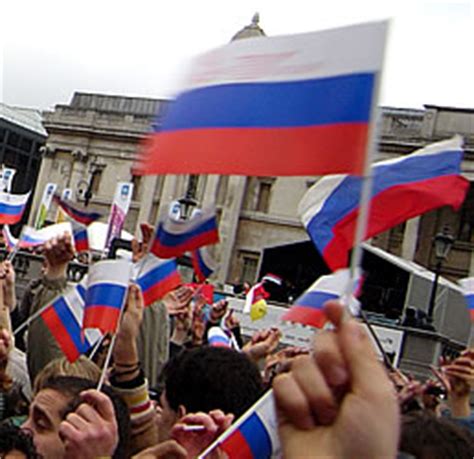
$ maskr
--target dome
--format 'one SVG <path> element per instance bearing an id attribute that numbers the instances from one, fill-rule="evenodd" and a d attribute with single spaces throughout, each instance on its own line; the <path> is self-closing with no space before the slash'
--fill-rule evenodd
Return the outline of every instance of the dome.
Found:
<path id="1" fill-rule="evenodd" d="M 259 21 L 260 19 L 258 11 L 254 15 L 250 24 L 246 26 L 235 34 L 230 41 L 241 39 L 257 37 L 266 36 L 265 32 L 263 30 L 259 25 Z"/>

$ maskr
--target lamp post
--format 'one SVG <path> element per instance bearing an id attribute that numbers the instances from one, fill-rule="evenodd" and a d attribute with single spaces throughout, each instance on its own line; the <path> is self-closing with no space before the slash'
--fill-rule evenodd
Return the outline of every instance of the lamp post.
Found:
<path id="1" fill-rule="evenodd" d="M 443 263 L 447 258 L 451 248 L 454 242 L 454 237 L 450 234 L 449 229 L 446 225 L 442 232 L 437 234 L 434 238 L 434 242 L 436 261 L 435 271 L 435 275 L 434 280 L 432 286 L 429 304 L 428 315 L 429 319 L 432 320 L 435 306 L 437 288 L 441 269 Z"/>
<path id="2" fill-rule="evenodd" d="M 186 192 L 185 196 L 177 200 L 180 206 L 180 219 L 185 220 L 189 219 L 191 215 L 192 211 L 197 205 L 196 194 L 199 175 L 190 175 L 188 181 Z"/>

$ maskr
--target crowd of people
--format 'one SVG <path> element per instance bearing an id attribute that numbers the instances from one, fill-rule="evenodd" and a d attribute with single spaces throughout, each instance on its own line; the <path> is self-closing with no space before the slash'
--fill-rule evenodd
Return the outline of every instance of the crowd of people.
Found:
<path id="1" fill-rule="evenodd" d="M 370 339 L 356 319 L 349 317 L 343 306 L 335 301 L 325 304 L 325 312 L 332 327 L 318 332 L 308 348 L 284 347 L 278 327 L 260 331 L 247 340 L 242 337 L 239 322 L 225 299 L 209 305 L 199 292 L 190 287 L 180 286 L 152 305 L 144 309 L 142 293 L 136 284 L 131 283 L 116 338 L 104 337 L 99 348 L 71 363 L 65 358 L 55 339 L 41 318 L 31 321 L 24 337 L 11 332 L 67 288 L 66 266 L 75 256 L 70 236 L 64 235 L 48 242 L 43 249 L 44 269 L 40 277 L 31 281 L 22 298 L 16 298 L 14 266 L 6 260 L 0 266 L 0 453 L 3 458 L 196 458 L 269 390 L 273 389 L 279 445 L 273 457 L 298 458 L 472 458 L 474 454 L 474 418 L 471 410 L 470 396 L 474 381 L 474 350 L 467 349 L 458 356 L 442 359 L 428 381 L 419 381 L 397 369 L 384 367 L 377 357 Z M 229 347 L 210 346 L 207 333 L 214 327 L 221 327 L 235 345 Z M 151 235 L 145 231 L 143 240 L 132 244 L 133 262 L 146 255 Z M 106 383 L 98 390 L 109 346 L 113 346 L 111 360 L 106 369 Z M 217 446 L 207 457 L 224 458 L 227 454 Z"/>

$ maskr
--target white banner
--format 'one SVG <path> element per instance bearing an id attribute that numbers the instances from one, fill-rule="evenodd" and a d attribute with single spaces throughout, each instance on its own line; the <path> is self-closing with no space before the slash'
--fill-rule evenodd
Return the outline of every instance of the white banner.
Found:
<path id="1" fill-rule="evenodd" d="M 129 182 L 118 182 L 112 204 L 108 223 L 108 227 L 105 248 L 108 249 L 113 239 L 119 237 L 123 228 L 126 216 L 128 212 L 131 203 L 133 191 L 133 183 Z"/>
<path id="2" fill-rule="evenodd" d="M 11 168 L 2 168 L 0 171 L 0 192 L 11 192 L 12 183 L 16 170 Z"/>
<path id="3" fill-rule="evenodd" d="M 37 216 L 35 224 L 35 228 L 38 229 L 42 228 L 44 225 L 46 220 L 47 214 L 51 204 L 53 196 L 57 188 L 57 184 L 53 183 L 47 183 L 44 190 L 40 206 L 38 210 Z"/>

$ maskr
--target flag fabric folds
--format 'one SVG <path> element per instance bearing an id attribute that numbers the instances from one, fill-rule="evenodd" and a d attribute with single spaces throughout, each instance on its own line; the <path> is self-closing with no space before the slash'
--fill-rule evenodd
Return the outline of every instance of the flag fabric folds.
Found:
<path id="1" fill-rule="evenodd" d="M 197 213 L 187 220 L 180 220 L 172 218 L 167 214 L 158 224 L 151 250 L 152 253 L 161 258 L 172 258 L 177 257 L 188 251 L 194 250 L 206 245 L 217 243 L 219 238 L 215 209 L 207 209 Z"/>
<path id="2" fill-rule="evenodd" d="M 472 322 L 474 322 L 474 276 L 469 278 L 465 278 L 458 281 L 461 286 L 462 287 L 467 306 L 470 316 Z"/>
<path id="3" fill-rule="evenodd" d="M 101 218 L 102 214 L 94 211 L 90 211 L 77 207 L 79 206 L 74 205 L 68 201 L 61 199 L 59 196 L 55 195 L 54 200 L 61 209 L 71 218 L 77 222 L 87 226 Z"/>
<path id="4" fill-rule="evenodd" d="M 207 247 L 202 247 L 192 251 L 191 256 L 194 272 L 199 282 L 203 282 L 212 275 L 216 268 L 216 263 L 214 259 L 210 253 Z"/>
<path id="5" fill-rule="evenodd" d="M 164 260 L 157 257 L 152 254 L 148 254 L 136 265 L 134 270 L 138 270 L 138 277 L 135 282 L 140 286 L 143 294 L 145 306 L 149 306 L 160 299 L 170 291 L 178 287 L 182 282 L 181 277 L 177 269 L 177 264 L 175 260 Z"/>
<path id="6" fill-rule="evenodd" d="M 324 313 L 323 306 L 328 300 L 336 300 L 340 298 L 345 294 L 350 278 L 350 273 L 348 269 L 342 269 L 330 275 L 322 276 L 313 283 L 311 287 L 298 298 L 291 307 L 281 318 L 281 320 L 299 323 L 318 328 L 322 328 L 326 322 L 326 317 Z M 360 277 L 357 272 L 355 284 L 352 289 L 352 293 L 357 289 Z"/>
<path id="7" fill-rule="evenodd" d="M 15 248 L 19 241 L 19 239 L 15 238 L 11 233 L 11 231 L 9 225 L 4 225 L 2 229 L 2 232 L 7 250 L 12 250 Z"/>
<path id="8" fill-rule="evenodd" d="M 5 224 L 12 225 L 19 222 L 22 217 L 28 201 L 30 193 L 22 194 L 13 194 L 6 192 L 0 192 L 0 224 Z"/>
<path id="9" fill-rule="evenodd" d="M 125 303 L 128 286 L 131 275 L 131 263 L 126 260 L 104 260 L 97 263 L 90 268 L 85 299 L 85 310 L 83 324 L 83 329 L 94 328 L 98 329 L 104 333 L 110 332 L 115 333 L 118 323 L 121 311 Z"/>
<path id="10" fill-rule="evenodd" d="M 73 238 L 74 240 L 75 251 L 78 253 L 86 252 L 90 250 L 88 236 L 87 227 L 74 221 L 72 223 Z"/>
<path id="11" fill-rule="evenodd" d="M 20 248 L 29 248 L 41 246 L 54 237 L 62 236 L 65 232 L 66 233 L 72 234 L 72 230 L 70 222 L 64 222 L 57 224 L 51 225 L 38 230 L 32 227 L 27 226 L 23 227 L 20 236 L 20 240 L 19 242 Z"/>
<path id="12" fill-rule="evenodd" d="M 457 136 L 450 140 L 435 143 L 404 157 L 377 163 L 372 167 L 373 183 L 368 223 L 365 238 L 370 238 L 409 219 L 439 207 L 448 205 L 456 209 L 462 204 L 470 183 L 460 175 L 463 154 L 461 138 Z M 299 205 L 299 214 L 306 229 L 316 247 L 323 257 L 330 269 L 334 270 L 347 266 L 349 251 L 353 245 L 362 181 L 360 177 L 344 175 L 333 175 L 324 177 L 308 190 Z"/>
<path id="13" fill-rule="evenodd" d="M 278 427 L 274 399 L 272 390 L 270 390 L 252 407 L 225 432 L 216 441 L 210 448 L 200 455 L 198 459 L 204 459 L 213 449 L 218 448 L 227 454 L 228 459 L 269 459 L 272 457 L 279 457 L 280 451 L 280 443 L 278 435 Z"/>
<path id="14" fill-rule="evenodd" d="M 78 357 L 88 351 L 97 341 L 102 335 L 96 330 L 88 330 L 83 334 L 81 330 L 84 311 L 85 290 L 84 285 L 78 284 L 63 295 L 55 299 L 41 314 L 42 319 L 56 340 L 59 346 L 68 360 L 72 362 L 76 361 Z"/>
<path id="15" fill-rule="evenodd" d="M 170 106 L 155 131 L 146 141 L 136 169 L 137 173 L 154 174 L 213 174 L 259 176 L 319 175 L 330 173 L 360 173 L 363 168 L 372 109 L 375 104 L 376 80 L 382 66 L 387 26 L 386 22 L 376 22 L 311 33 L 276 37 L 254 38 L 234 41 L 223 47 L 206 53 L 195 60 L 177 98 Z"/>

